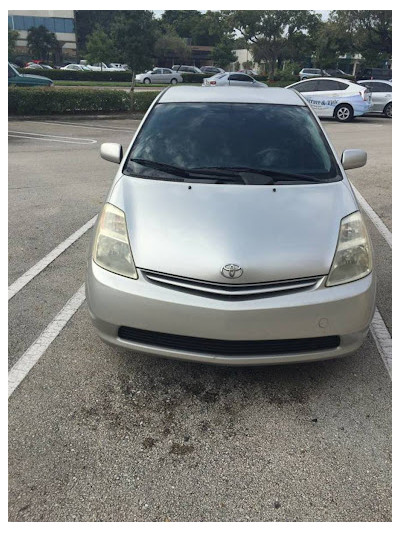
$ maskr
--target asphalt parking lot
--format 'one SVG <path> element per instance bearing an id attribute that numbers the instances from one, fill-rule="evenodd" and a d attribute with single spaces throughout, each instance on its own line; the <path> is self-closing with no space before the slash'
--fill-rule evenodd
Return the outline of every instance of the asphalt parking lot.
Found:
<path id="1" fill-rule="evenodd" d="M 99 342 L 83 302 L 9 399 L 9 521 L 391 521 L 391 380 L 372 332 L 359 352 L 344 359 L 301 365 L 251 368 L 224 368 L 159 359 L 112 348 Z M 98 213 L 117 167 L 99 158 L 100 143 L 109 141 L 128 146 L 139 120 L 75 120 L 58 121 L 9 121 L 9 282 L 10 286 Z M 9 300 L 9 369 L 15 365 L 83 284 L 90 228 Z M 361 148 L 368 151 L 368 166 L 347 173 L 354 185 L 387 229 L 391 232 L 391 120 L 370 116 L 345 124 L 327 120 L 322 123 L 338 152 L 346 148 Z M 365 215 L 375 251 L 378 282 L 377 306 L 386 330 L 391 333 L 391 247 L 375 222 Z"/>

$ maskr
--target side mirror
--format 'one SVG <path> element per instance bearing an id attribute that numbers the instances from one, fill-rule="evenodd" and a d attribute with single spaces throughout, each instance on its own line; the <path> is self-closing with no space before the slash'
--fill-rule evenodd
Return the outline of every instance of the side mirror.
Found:
<path id="1" fill-rule="evenodd" d="M 121 162 L 123 155 L 123 150 L 121 145 L 116 143 L 102 143 L 100 150 L 100 154 L 102 158 L 108 161 L 119 164 Z"/>
<path id="2" fill-rule="evenodd" d="M 367 154 L 364 150 L 356 149 L 347 149 L 342 154 L 341 161 L 342 165 L 345 170 L 357 168 L 365 166 L 367 159 Z"/>

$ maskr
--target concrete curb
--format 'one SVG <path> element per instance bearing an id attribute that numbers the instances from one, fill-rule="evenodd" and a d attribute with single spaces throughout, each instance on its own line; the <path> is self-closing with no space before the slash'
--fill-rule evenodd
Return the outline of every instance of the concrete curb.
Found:
<path id="1" fill-rule="evenodd" d="M 95 115 L 74 114 L 66 115 L 9 115 L 8 120 L 11 121 L 27 121 L 31 120 L 40 121 L 48 121 L 55 120 L 60 121 L 83 120 L 115 120 L 128 119 L 141 120 L 144 116 L 145 113 L 125 113 L 123 114 Z"/>

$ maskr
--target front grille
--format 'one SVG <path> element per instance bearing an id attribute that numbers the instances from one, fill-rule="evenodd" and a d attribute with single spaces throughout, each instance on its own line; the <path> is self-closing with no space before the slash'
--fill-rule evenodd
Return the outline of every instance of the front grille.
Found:
<path id="1" fill-rule="evenodd" d="M 323 278 L 323 276 L 317 276 L 279 281 L 271 282 L 243 284 L 237 283 L 225 283 L 211 282 L 167 274 L 141 269 L 141 272 L 148 281 L 155 283 L 177 290 L 199 294 L 210 297 L 228 299 L 239 299 L 270 296 L 303 290 L 315 288 Z"/>
<path id="2" fill-rule="evenodd" d="M 238 341 L 201 338 L 149 331 L 123 326 L 118 329 L 118 338 L 144 345 L 188 352 L 230 356 L 270 355 L 308 352 L 332 349 L 338 347 L 340 343 L 340 336 L 315 337 L 311 338 L 293 339 L 263 340 L 236 340 Z"/>

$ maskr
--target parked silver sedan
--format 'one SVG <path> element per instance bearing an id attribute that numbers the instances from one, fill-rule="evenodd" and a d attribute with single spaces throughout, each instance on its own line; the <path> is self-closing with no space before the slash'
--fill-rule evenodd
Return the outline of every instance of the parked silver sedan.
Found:
<path id="1" fill-rule="evenodd" d="M 154 69 L 145 73 L 136 75 L 135 79 L 137 83 L 150 84 L 150 83 L 161 84 L 173 84 L 182 83 L 183 81 L 182 75 L 168 68 L 154 68 Z"/>
<path id="2" fill-rule="evenodd" d="M 252 365 L 300 362 L 343 356 L 359 349 L 366 335 L 374 312 L 376 283 L 370 239 L 345 170 L 363 166 L 366 162 L 366 153 L 360 150 L 346 150 L 339 159 L 309 104 L 298 92 L 280 88 L 260 90 L 238 87 L 180 87 L 166 89 L 156 98 L 124 155 L 121 145 L 112 143 L 101 145 L 102 158 L 120 165 L 96 225 L 88 265 L 86 291 L 91 318 L 101 338 L 109 344 L 153 355 L 217 364 Z"/>
<path id="3" fill-rule="evenodd" d="M 369 89 L 372 95 L 371 97 L 372 105 L 370 112 L 379 113 L 383 113 L 387 118 L 392 118 L 392 82 L 385 80 L 377 80 L 359 80 L 358 83 Z"/>
<path id="4" fill-rule="evenodd" d="M 205 78 L 203 81 L 203 86 L 209 87 L 210 86 L 221 86 L 256 87 L 267 87 L 267 85 L 256 80 L 251 76 L 247 74 L 238 72 L 223 72 L 215 75 L 209 78 Z"/>

